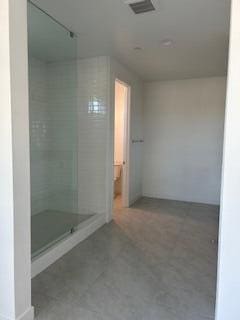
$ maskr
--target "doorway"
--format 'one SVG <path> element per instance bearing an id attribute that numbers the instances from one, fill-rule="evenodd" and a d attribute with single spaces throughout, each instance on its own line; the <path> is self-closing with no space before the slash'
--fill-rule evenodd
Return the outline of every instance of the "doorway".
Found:
<path id="1" fill-rule="evenodd" d="M 116 78 L 115 83 L 115 96 L 114 129 L 114 193 L 114 207 L 129 207 L 129 126 L 130 124 L 129 119 L 130 97 L 130 86 Z"/>

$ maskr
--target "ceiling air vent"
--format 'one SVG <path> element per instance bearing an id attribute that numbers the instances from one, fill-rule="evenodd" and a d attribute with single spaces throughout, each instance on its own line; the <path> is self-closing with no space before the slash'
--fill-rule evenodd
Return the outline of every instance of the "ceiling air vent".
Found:
<path id="1" fill-rule="evenodd" d="M 151 0 L 136 1 L 132 0 L 133 1 L 129 0 L 131 1 L 126 1 L 135 14 L 140 14 L 152 11 L 155 11 L 155 8 Z"/>

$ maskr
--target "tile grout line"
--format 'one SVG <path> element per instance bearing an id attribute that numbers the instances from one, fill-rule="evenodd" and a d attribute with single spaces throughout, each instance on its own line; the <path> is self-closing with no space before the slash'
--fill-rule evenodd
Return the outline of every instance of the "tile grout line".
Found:
<path id="1" fill-rule="evenodd" d="M 171 262 L 173 258 L 173 254 L 176 248 L 178 242 L 183 231 L 187 217 L 190 211 L 191 207 L 192 204 L 189 204 L 184 217 L 181 223 L 179 231 L 177 234 L 174 247 L 173 248 L 171 251 L 171 255 L 170 253 L 169 258 L 167 261 L 167 264 Z"/>

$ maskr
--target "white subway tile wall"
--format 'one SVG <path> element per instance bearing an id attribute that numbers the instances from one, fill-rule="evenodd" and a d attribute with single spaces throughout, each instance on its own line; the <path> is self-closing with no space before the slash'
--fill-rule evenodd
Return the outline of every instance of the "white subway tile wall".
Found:
<path id="1" fill-rule="evenodd" d="M 78 150 L 79 154 L 79 162 L 78 171 L 79 187 L 78 191 L 79 197 L 79 205 L 80 211 L 92 213 L 106 213 L 106 196 L 107 188 L 106 184 L 107 162 L 107 143 L 109 106 L 109 88 L 110 84 L 109 63 L 108 57 L 97 57 L 95 58 L 78 60 L 78 81 L 79 85 L 78 96 L 78 118 L 79 146 Z"/>
<path id="2" fill-rule="evenodd" d="M 49 118 L 47 100 L 47 85 L 46 81 L 47 77 L 47 65 L 39 60 L 31 58 L 29 61 L 29 106 L 30 128 L 30 147 L 31 169 L 31 199 L 32 215 L 45 210 L 48 208 L 48 199 L 50 191 L 50 184 L 48 178 L 49 159 L 47 150 L 50 138 L 49 133 L 50 120 Z"/>
<path id="3" fill-rule="evenodd" d="M 77 124 L 77 60 L 70 62 L 64 62 L 50 63 L 47 65 L 48 109 L 48 113 L 51 119 L 51 138 L 50 145 L 51 149 L 48 155 L 51 162 L 51 170 L 50 174 L 51 184 L 51 193 L 49 196 L 49 209 L 77 213 L 78 211 L 78 200 L 77 196 L 78 184 L 77 174 L 78 168 L 78 161 Z"/>
<path id="4" fill-rule="evenodd" d="M 72 212 L 89 213 L 106 213 L 106 180 L 108 111 L 109 111 L 108 99 L 109 91 L 109 61 L 107 57 L 93 58 L 67 62 L 50 63 L 46 64 L 36 59 L 31 59 L 29 68 L 30 116 L 31 159 L 32 215 L 48 209 Z"/>

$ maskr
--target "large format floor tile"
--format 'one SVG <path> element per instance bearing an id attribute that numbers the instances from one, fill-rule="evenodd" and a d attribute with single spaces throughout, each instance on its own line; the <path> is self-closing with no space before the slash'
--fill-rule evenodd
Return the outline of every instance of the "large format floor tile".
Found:
<path id="1" fill-rule="evenodd" d="M 37 319 L 42 320 L 68 319 L 73 320 L 198 320 L 208 320 L 214 318 L 218 227 L 218 207 L 215 206 L 147 198 L 142 198 L 130 208 L 122 208 L 116 205 L 114 220 L 100 229 L 35 278 L 32 282 L 33 290 L 33 304 L 36 310 Z"/>

